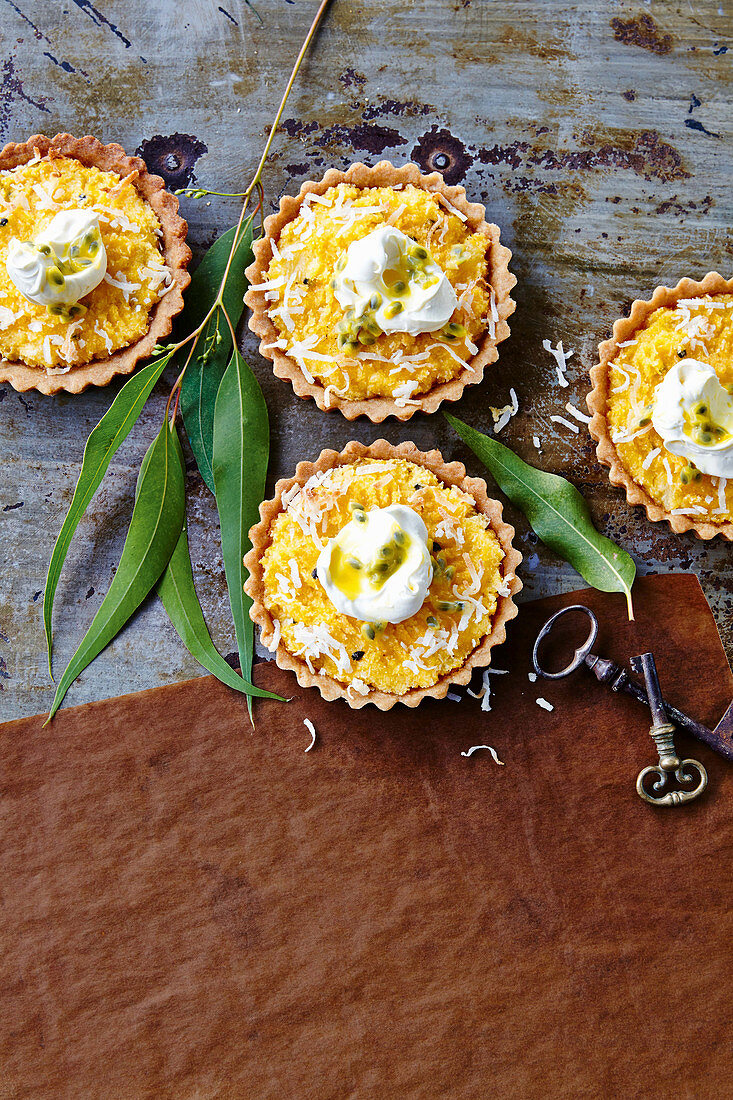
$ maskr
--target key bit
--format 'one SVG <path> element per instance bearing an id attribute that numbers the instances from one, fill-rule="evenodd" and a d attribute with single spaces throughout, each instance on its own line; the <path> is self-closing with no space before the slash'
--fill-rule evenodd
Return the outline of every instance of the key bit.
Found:
<path id="1" fill-rule="evenodd" d="M 694 800 L 706 789 L 708 779 L 706 770 L 700 762 L 693 759 L 679 760 L 674 745 L 674 725 L 669 721 L 660 687 L 654 658 L 651 651 L 631 658 L 632 670 L 644 677 L 647 700 L 654 720 L 649 732 L 657 748 L 659 764 L 646 767 L 638 775 L 636 785 L 637 792 L 642 799 L 654 805 L 674 806 Z M 695 788 L 667 789 L 673 776 L 680 785 L 696 782 L 695 770 L 699 776 Z M 645 779 L 651 775 L 657 776 L 656 781 L 651 786 L 651 792 L 645 787 Z"/>

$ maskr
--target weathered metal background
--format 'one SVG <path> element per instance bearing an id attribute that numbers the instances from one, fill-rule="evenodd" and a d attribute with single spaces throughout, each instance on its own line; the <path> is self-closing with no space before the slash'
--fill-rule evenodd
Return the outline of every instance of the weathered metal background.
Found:
<path id="1" fill-rule="evenodd" d="M 715 269 L 731 275 L 731 58 L 733 54 L 733 10 L 727 1 L 666 3 L 562 2 L 558 0 L 336 0 L 291 99 L 265 175 L 268 205 L 326 167 L 385 157 L 438 169 L 484 203 L 514 253 L 518 308 L 498 365 L 461 402 L 457 413 L 480 428 L 489 426 L 488 406 L 505 404 L 510 384 L 518 391 L 522 409 L 501 437 L 530 461 L 538 461 L 531 436 L 541 436 L 545 468 L 568 474 L 587 496 L 598 525 L 635 555 L 640 571 L 691 570 L 699 575 L 729 649 L 733 651 L 731 546 L 673 536 L 665 526 L 651 524 L 610 486 L 583 428 L 577 436 L 548 420 L 570 399 L 583 408 L 595 346 L 634 297 L 646 297 L 656 284 Z M 290 66 L 316 7 L 315 0 L 188 0 L 184 5 L 170 0 L 0 0 L 2 51 L 0 137 L 5 142 L 37 131 L 90 133 L 138 152 L 175 187 L 195 181 L 221 191 L 239 191 L 251 176 Z M 41 597 L 49 554 L 72 495 L 86 436 L 114 396 L 115 386 L 74 397 L 23 396 L 0 386 L 0 530 L 2 561 L 0 621 L 0 709 L 3 719 L 42 711 L 53 698 L 44 660 Z M 59 589 L 55 622 L 58 669 L 63 667 L 105 593 L 121 549 L 138 464 L 161 419 L 168 388 L 161 384 L 114 462 L 72 546 Z M 270 482 L 325 446 L 341 447 L 350 439 L 413 439 L 481 472 L 438 415 L 377 427 L 321 413 L 272 375 L 247 332 L 243 343 L 270 407 L 273 444 Z M 150 599 L 127 629 L 83 675 L 67 697 L 76 703 L 182 679 L 201 671 L 179 643 L 158 602 Z M 212 499 L 191 468 L 189 513 L 193 559 L 211 632 L 225 654 L 234 648 Z M 523 519 L 508 508 L 525 556 L 523 598 L 580 586 L 578 575 L 539 546 Z M 235 200 L 182 201 L 195 253 L 236 219 Z M 570 390 L 559 390 L 543 337 L 573 349 Z"/>

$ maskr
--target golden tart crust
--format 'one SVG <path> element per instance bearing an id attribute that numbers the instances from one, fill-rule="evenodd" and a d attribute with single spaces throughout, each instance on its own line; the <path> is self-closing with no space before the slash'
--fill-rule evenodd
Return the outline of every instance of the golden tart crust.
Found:
<path id="1" fill-rule="evenodd" d="M 510 293 L 517 280 L 509 270 L 510 250 L 500 243 L 500 230 L 496 225 L 486 222 L 484 206 L 467 201 L 464 187 L 446 185 L 438 172 L 423 176 L 413 163 L 397 168 L 386 160 L 372 167 L 356 162 L 346 172 L 330 169 L 319 182 L 305 181 L 298 195 L 281 198 L 279 211 L 265 220 L 265 236 L 253 245 L 254 261 L 246 273 L 250 286 L 244 300 L 252 311 L 248 326 L 260 337 L 260 353 L 272 361 L 275 375 L 290 382 L 298 397 L 314 399 L 321 410 L 338 408 L 349 421 L 365 414 L 372 422 L 381 423 L 388 415 L 406 421 L 418 410 L 428 413 L 435 412 L 443 401 L 457 401 L 467 385 L 481 383 L 486 366 L 498 360 L 498 344 L 509 336 L 508 318 L 516 308 Z M 439 201 L 445 213 L 458 210 L 471 234 L 482 234 L 486 239 L 487 282 L 493 295 L 493 317 L 487 320 L 486 330 L 477 339 L 476 350 L 456 374 L 421 394 L 417 393 L 406 402 L 393 396 L 369 396 L 356 400 L 342 395 L 316 378 L 309 380 L 296 360 L 274 345 L 282 336 L 271 317 L 265 289 L 255 289 L 265 282 L 270 263 L 277 258 L 277 243 L 285 226 L 299 217 L 308 194 L 321 195 L 341 184 L 349 185 L 361 190 L 369 188 L 403 188 L 409 185 L 442 197 Z"/>
<path id="2" fill-rule="evenodd" d="M 187 266 L 192 255 L 186 243 L 187 224 L 178 214 L 178 200 L 167 190 L 163 179 L 149 173 L 143 160 L 128 156 L 119 144 L 104 145 L 93 136 L 75 137 L 64 132 L 51 138 L 44 135 L 32 135 L 25 143 L 8 143 L 0 153 L 0 171 L 6 171 L 42 158 L 68 158 L 79 161 L 81 165 L 116 175 L 123 181 L 127 176 L 139 195 L 155 214 L 160 227 L 162 259 L 172 275 L 171 286 L 149 310 L 150 323 L 144 335 L 111 354 L 72 367 L 67 373 L 49 373 L 41 367 L 31 366 L 23 362 L 0 359 L 0 381 L 8 381 L 16 390 L 23 392 L 33 389 L 45 394 L 62 392 L 79 393 L 90 385 L 105 386 L 116 376 L 131 374 L 139 361 L 149 358 L 155 345 L 171 333 L 173 318 L 183 309 L 183 292 L 190 282 Z"/>
<path id="3" fill-rule="evenodd" d="M 612 426 L 609 419 L 610 411 L 611 369 L 624 345 L 662 315 L 656 311 L 676 309 L 680 301 L 710 296 L 733 295 L 733 279 L 726 280 L 718 272 L 710 272 L 699 282 L 684 277 L 674 288 L 658 286 L 649 300 L 634 300 L 628 317 L 619 319 L 614 324 L 612 337 L 598 345 L 599 361 L 589 372 L 593 387 L 586 400 L 592 416 L 589 426 L 590 435 L 597 441 L 597 455 L 600 461 L 609 468 L 610 483 L 624 488 L 630 504 L 643 506 L 652 522 L 667 521 L 675 534 L 693 531 L 696 537 L 706 540 L 719 536 L 733 541 L 733 522 L 712 522 L 708 519 L 688 514 L 676 514 L 653 497 L 648 486 L 644 485 L 632 474 L 612 438 Z M 715 487 L 708 475 L 702 475 L 701 483 L 715 502 L 709 506 L 715 508 L 720 489 Z M 686 460 L 665 452 L 662 441 L 656 437 L 656 446 L 660 446 L 662 455 L 675 469 Z M 689 338 L 683 333 L 675 340 L 682 345 L 689 346 Z M 694 358 L 700 357 L 695 344 L 687 353 Z M 729 503 L 733 490 L 733 479 L 727 495 Z M 733 309 L 723 311 L 733 317 Z M 653 427 L 648 435 L 656 436 Z M 725 495 L 725 482 L 721 489 Z"/>
<path id="4" fill-rule="evenodd" d="M 465 468 L 460 462 L 445 463 L 439 451 L 421 452 L 411 441 L 395 446 L 383 439 L 367 446 L 351 441 L 342 452 L 323 450 L 316 462 L 299 462 L 294 477 L 277 482 L 274 498 L 260 504 L 260 521 L 250 532 L 252 548 L 243 560 L 250 574 L 244 588 L 253 601 L 249 616 L 260 628 L 262 643 L 271 648 L 276 644 L 275 658 L 279 667 L 294 671 L 301 687 L 316 686 L 325 700 L 345 699 L 352 708 L 359 709 L 370 702 L 385 712 L 399 702 L 413 708 L 426 698 L 444 698 L 451 684 L 464 685 L 469 683 L 474 668 L 486 668 L 490 664 L 492 648 L 505 640 L 506 624 L 518 613 L 513 597 L 523 586 L 516 573 L 523 556 L 512 545 L 514 529 L 502 519 L 502 505 L 489 497 L 484 480 L 466 476 Z M 503 591 L 496 592 L 496 605 L 491 618 L 490 629 L 467 655 L 461 665 L 443 675 L 432 686 L 411 688 L 402 693 L 383 691 L 374 687 L 356 692 L 351 686 L 359 671 L 353 669 L 348 684 L 308 667 L 306 660 L 293 654 L 281 640 L 272 614 L 266 605 L 267 594 L 265 575 L 267 550 L 273 546 L 272 527 L 297 493 L 310 479 L 341 467 L 358 465 L 361 460 L 400 460 L 431 472 L 447 491 L 454 487 L 468 496 L 477 514 L 487 519 L 486 530 L 493 532 L 502 553 L 498 569 Z"/>

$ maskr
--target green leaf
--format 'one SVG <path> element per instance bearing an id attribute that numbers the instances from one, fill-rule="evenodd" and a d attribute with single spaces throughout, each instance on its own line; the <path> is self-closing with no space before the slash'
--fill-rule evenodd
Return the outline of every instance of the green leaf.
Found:
<path id="1" fill-rule="evenodd" d="M 211 492 L 215 492 L 212 465 L 214 408 L 219 385 L 232 352 L 231 334 L 221 308 L 217 308 L 197 340 L 181 386 L 180 406 L 187 435 L 203 479 Z M 199 325 L 216 299 L 225 271 L 235 237 L 235 226 L 218 238 L 208 251 L 193 276 L 186 294 L 186 304 L 178 326 L 179 340 Z M 222 297 L 225 310 L 235 330 L 243 311 L 243 298 L 247 285 L 244 273 L 252 258 L 252 219 L 248 217 L 242 228 L 228 273 Z M 178 354 L 181 369 L 190 349 L 186 347 Z"/>
<path id="2" fill-rule="evenodd" d="M 243 588 L 246 576 L 243 558 L 251 546 L 248 534 L 251 527 L 259 518 L 258 508 L 264 494 L 269 454 L 269 428 L 266 404 L 256 379 L 239 352 L 235 350 L 220 385 L 215 407 L 213 441 L 213 469 L 216 499 L 220 522 L 223 557 L 230 602 L 234 622 L 242 675 L 251 680 L 253 645 L 253 625 L 249 615 L 250 600 Z M 251 700 L 247 699 L 251 718 Z"/>
<path id="3" fill-rule="evenodd" d="M 185 523 L 170 560 L 157 586 L 157 590 L 170 620 L 185 646 L 198 662 L 224 684 L 244 694 L 284 701 L 280 696 L 254 686 L 235 672 L 218 652 L 214 646 L 205 622 L 195 588 Z"/>
<path id="4" fill-rule="evenodd" d="M 149 363 L 133 375 L 120 390 L 110 407 L 92 431 L 85 446 L 81 469 L 71 504 L 56 541 L 50 561 L 44 594 L 43 614 L 49 670 L 52 680 L 52 614 L 55 595 L 63 565 L 75 531 L 87 507 L 103 478 L 112 458 L 135 424 L 149 395 L 169 360 L 170 355 Z"/>
<path id="5" fill-rule="evenodd" d="M 596 530 L 592 522 L 587 504 L 577 488 L 564 478 L 532 467 L 499 442 L 480 433 L 450 414 L 445 414 L 448 421 L 492 474 L 507 497 L 524 512 L 535 532 L 549 548 L 571 564 L 591 586 L 602 591 L 624 593 L 627 599 L 629 618 L 634 619 L 631 594 L 636 568 L 630 555 Z"/>
<path id="6" fill-rule="evenodd" d="M 146 454 L 141 470 L 133 513 L 118 568 L 107 593 L 87 632 L 60 680 L 47 722 L 52 719 L 72 682 L 119 632 L 158 580 L 170 558 L 180 534 L 185 512 L 185 489 L 181 462 L 176 451 L 177 437 L 166 421 Z"/>

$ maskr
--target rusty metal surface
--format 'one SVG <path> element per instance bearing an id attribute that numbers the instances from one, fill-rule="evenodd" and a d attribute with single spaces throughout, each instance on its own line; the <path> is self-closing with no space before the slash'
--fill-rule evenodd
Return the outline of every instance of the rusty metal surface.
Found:
<path id="1" fill-rule="evenodd" d="M 588 498 L 596 522 L 633 554 L 641 571 L 693 571 L 699 574 L 729 651 L 733 653 L 731 546 L 718 540 L 705 544 L 650 523 L 610 486 L 583 428 L 576 435 L 548 420 L 570 400 L 583 409 L 596 345 L 634 297 L 647 297 L 658 283 L 715 270 L 732 274 L 730 233 L 732 8 L 721 1 L 683 3 L 437 0 L 407 2 L 337 0 L 290 100 L 264 179 L 268 204 L 329 166 L 387 157 L 439 170 L 483 203 L 514 253 L 518 308 L 499 362 L 457 407 L 458 416 L 487 429 L 489 405 L 503 405 L 513 384 L 522 408 L 500 437 L 530 461 L 538 461 L 531 437 L 541 436 L 543 466 L 568 475 Z M 241 190 L 257 162 L 264 134 L 316 3 L 309 0 L 189 0 L 1 1 L 0 139 L 4 142 L 38 131 L 90 133 L 138 152 L 175 187 L 193 182 L 223 191 Z M 110 402 L 116 387 L 56 398 L 17 394 L 5 385 L 0 388 L 1 473 L 0 478 L 0 711 L 4 719 L 41 711 L 50 704 L 40 611 L 45 568 L 78 474 L 84 439 Z M 161 419 L 168 387 L 160 383 L 132 435 L 120 451 L 75 538 L 59 588 L 55 621 L 58 669 L 69 657 L 105 593 L 121 549 L 137 466 Z M 325 446 L 341 447 L 350 439 L 413 439 L 481 472 L 438 415 L 376 427 L 321 413 L 273 376 L 247 333 L 242 340 L 269 404 L 273 444 L 270 483 Z M 151 600 L 70 690 L 71 704 L 195 676 L 201 670 L 182 648 L 157 601 Z M 190 464 L 189 511 L 193 561 L 212 634 L 224 654 L 234 649 L 212 499 Z M 508 507 L 525 558 L 523 599 L 580 586 L 579 576 L 539 545 L 522 518 Z M 199 252 L 237 217 L 234 200 L 184 201 L 192 247 Z M 569 365 L 570 390 L 557 388 L 553 362 L 541 346 L 545 336 L 576 351 Z"/>

